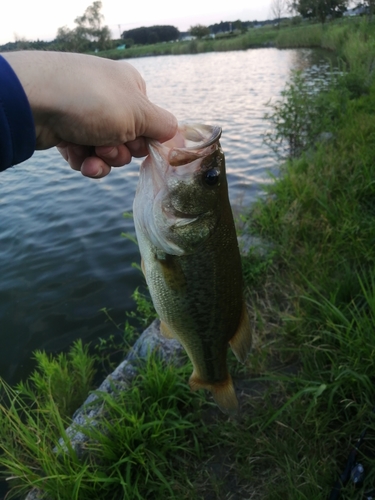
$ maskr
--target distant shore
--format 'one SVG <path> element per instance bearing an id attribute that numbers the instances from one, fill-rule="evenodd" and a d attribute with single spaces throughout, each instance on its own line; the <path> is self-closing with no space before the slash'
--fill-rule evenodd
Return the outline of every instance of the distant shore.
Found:
<path id="1" fill-rule="evenodd" d="M 258 28 L 252 28 L 241 34 L 228 34 L 224 36 L 198 40 L 182 41 L 133 46 L 129 48 L 119 48 L 96 52 L 95 55 L 111 59 L 127 59 L 137 57 L 141 57 L 165 55 L 175 55 L 205 53 L 205 52 L 243 50 L 254 48 L 274 47 L 281 48 L 321 48 L 334 51 L 339 51 L 346 37 L 344 32 L 355 30 L 361 22 L 361 18 L 347 19 L 338 20 L 323 25 L 319 23 L 312 24 L 305 22 L 296 25 L 275 27 L 266 26 Z"/>

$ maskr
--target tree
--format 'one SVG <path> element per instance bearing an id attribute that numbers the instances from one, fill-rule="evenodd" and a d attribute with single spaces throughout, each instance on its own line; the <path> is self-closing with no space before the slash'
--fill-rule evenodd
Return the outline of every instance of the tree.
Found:
<path id="1" fill-rule="evenodd" d="M 62 50 L 81 52 L 96 48 L 100 50 L 106 49 L 110 45 L 111 35 L 108 26 L 103 25 L 104 17 L 101 12 L 102 5 L 101 1 L 94 1 L 93 4 L 87 7 L 83 15 L 76 18 L 74 22 L 77 26 L 72 30 L 65 26 L 58 29 L 56 40 Z"/>
<path id="2" fill-rule="evenodd" d="M 242 21 L 238 19 L 239 20 L 237 20 L 233 22 L 233 26 L 234 30 L 237 30 L 242 32 L 240 33 L 244 33 L 246 32 L 246 28 Z"/>
<path id="3" fill-rule="evenodd" d="M 375 13 L 375 0 L 364 0 L 363 3 L 364 6 L 367 6 L 368 10 L 368 18 L 370 22 L 372 22 L 374 11 Z M 359 5 L 361 5 L 360 3 Z"/>
<path id="4" fill-rule="evenodd" d="M 210 25 L 210 29 L 214 34 L 221 33 L 229 32 L 230 30 L 230 22 L 225 22 L 221 21 L 220 23 L 216 23 L 212 25 Z"/>
<path id="5" fill-rule="evenodd" d="M 271 12 L 274 18 L 274 19 L 278 21 L 278 27 L 280 27 L 280 23 L 281 17 L 285 14 L 287 9 L 286 0 L 272 0 L 271 7 Z"/>
<path id="6" fill-rule="evenodd" d="M 66 26 L 58 28 L 56 39 L 57 49 L 60 50 L 72 52 L 84 52 L 89 50 L 89 42 L 79 33 L 75 30 L 71 30 Z"/>
<path id="7" fill-rule="evenodd" d="M 293 0 L 291 3 L 291 8 L 299 13 L 302 17 L 307 18 L 315 18 L 324 23 L 328 17 L 333 18 L 341 17 L 346 10 L 349 0 Z"/>
<path id="8" fill-rule="evenodd" d="M 83 15 L 76 18 L 75 22 L 77 26 L 76 30 L 84 37 L 97 42 L 97 47 L 101 50 L 105 49 L 110 39 L 110 31 L 108 26 L 102 26 L 102 22 L 104 21 L 104 17 L 101 12 L 102 2 L 97 0 L 93 2 L 93 4 L 87 7 Z"/>
<path id="9" fill-rule="evenodd" d="M 121 36 L 124 39 L 132 39 L 135 44 L 148 44 L 162 42 L 166 42 L 175 40 L 179 39 L 180 33 L 176 27 L 168 25 L 164 25 L 160 26 L 156 25 L 157 26 L 135 28 L 135 29 L 124 31 Z"/>
<path id="10" fill-rule="evenodd" d="M 190 34 L 200 39 L 204 37 L 204 36 L 208 36 L 210 33 L 210 29 L 206 26 L 200 24 L 196 24 L 198 25 L 191 26 L 189 30 Z"/>

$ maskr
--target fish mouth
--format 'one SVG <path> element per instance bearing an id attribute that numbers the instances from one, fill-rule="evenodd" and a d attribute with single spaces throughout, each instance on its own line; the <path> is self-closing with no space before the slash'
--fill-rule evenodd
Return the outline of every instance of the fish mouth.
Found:
<path id="1" fill-rule="evenodd" d="M 183 124 L 179 125 L 176 135 L 170 140 L 162 144 L 154 140 L 150 140 L 148 146 L 150 155 L 156 160 L 156 164 L 167 166 L 176 167 L 188 164 L 195 160 L 203 157 L 210 153 L 210 149 L 214 149 L 213 146 L 217 144 L 221 136 L 222 131 L 221 127 L 194 123 L 192 124 Z"/>
<path id="2" fill-rule="evenodd" d="M 183 124 L 179 125 L 175 136 L 163 144 L 173 150 L 174 149 L 195 150 L 207 147 L 215 143 L 220 139 L 222 131 L 221 127 L 202 124 Z"/>
<path id="3" fill-rule="evenodd" d="M 191 162 L 208 154 L 207 149 L 216 144 L 217 144 L 221 136 L 222 131 L 221 127 L 199 124 L 184 124 L 179 127 L 177 133 L 173 139 L 164 144 L 164 146 L 169 147 L 168 161 L 169 165 L 176 167 Z"/>

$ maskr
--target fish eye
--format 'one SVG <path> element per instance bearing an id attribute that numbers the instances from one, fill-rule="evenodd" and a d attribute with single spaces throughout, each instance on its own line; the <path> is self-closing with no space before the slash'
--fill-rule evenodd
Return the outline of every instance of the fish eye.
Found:
<path id="1" fill-rule="evenodd" d="M 218 183 L 219 179 L 219 172 L 217 169 L 213 168 L 209 170 L 208 170 L 203 174 L 203 178 L 204 182 L 207 186 L 214 186 Z"/>

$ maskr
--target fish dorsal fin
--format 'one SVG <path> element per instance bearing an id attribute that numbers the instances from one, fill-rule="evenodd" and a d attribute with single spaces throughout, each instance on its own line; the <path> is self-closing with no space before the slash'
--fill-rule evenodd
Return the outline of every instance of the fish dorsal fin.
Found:
<path id="1" fill-rule="evenodd" d="M 171 330 L 166 323 L 162 320 L 161 319 L 160 326 L 160 331 L 163 336 L 168 339 L 172 339 L 176 338 L 174 334 L 173 334 Z"/>
<path id="2" fill-rule="evenodd" d="M 236 357 L 240 362 L 244 363 L 251 349 L 252 341 L 252 335 L 249 317 L 246 306 L 245 301 L 243 301 L 242 311 L 239 325 L 236 332 L 232 338 L 229 342 L 231 348 Z"/>
<path id="3" fill-rule="evenodd" d="M 237 416 L 239 412 L 239 406 L 231 376 L 228 374 L 227 379 L 222 382 L 215 384 L 211 384 L 201 381 L 194 370 L 189 380 L 189 384 L 192 391 L 195 391 L 201 389 L 205 389 L 211 392 L 214 399 L 221 411 L 231 416 Z"/>

